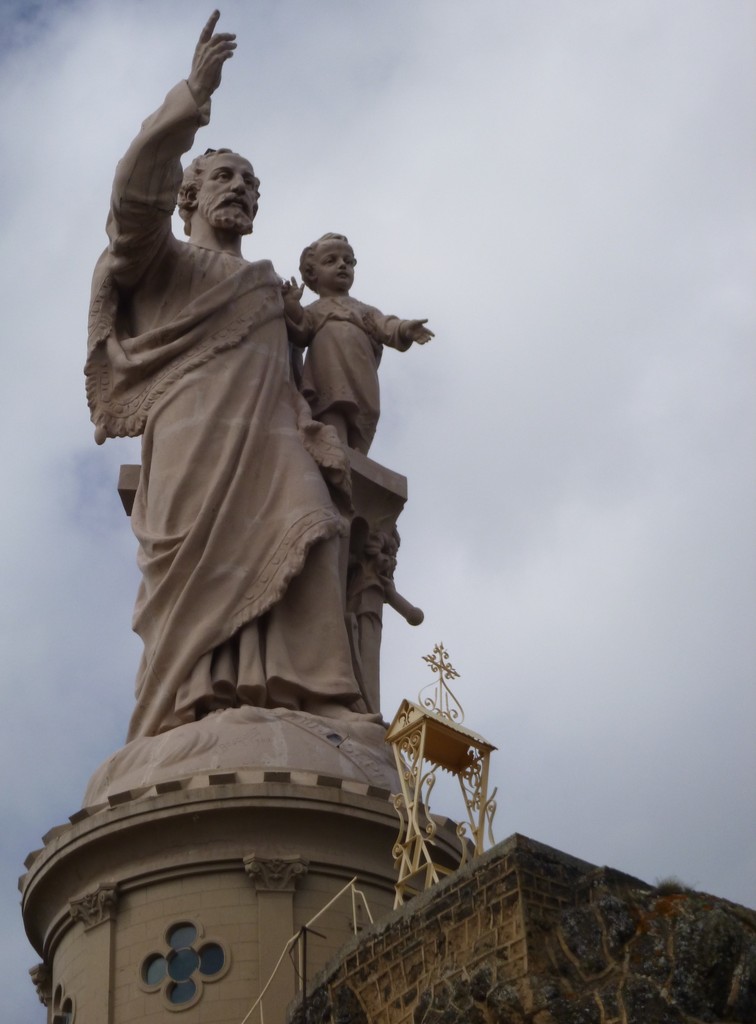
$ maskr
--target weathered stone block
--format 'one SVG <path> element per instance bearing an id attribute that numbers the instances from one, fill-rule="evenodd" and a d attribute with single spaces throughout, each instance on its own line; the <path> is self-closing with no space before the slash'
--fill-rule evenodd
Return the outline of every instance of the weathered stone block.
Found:
<path id="1" fill-rule="evenodd" d="M 756 913 L 695 892 L 660 895 L 651 887 L 620 872 L 597 868 L 516 835 L 408 904 L 363 936 L 361 950 L 370 949 L 369 958 L 350 949 L 345 960 L 333 964 L 320 978 L 319 989 L 337 991 L 346 984 L 354 994 L 365 1017 L 355 1016 L 355 1024 L 534 1024 L 700 1024 L 704 1021 L 750 1024 L 756 1020 Z M 318 1024 L 336 1020 L 334 1007 Z M 519 877 L 523 884 L 511 890 L 511 880 Z M 559 892 L 560 910 L 550 907 Z"/>

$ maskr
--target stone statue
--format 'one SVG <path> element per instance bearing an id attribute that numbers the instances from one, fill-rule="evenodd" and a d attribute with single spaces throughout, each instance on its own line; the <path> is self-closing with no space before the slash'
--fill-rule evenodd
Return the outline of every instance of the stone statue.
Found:
<path id="1" fill-rule="evenodd" d="M 216 32 L 217 10 L 201 33 L 188 79 L 178 84 L 143 127 L 117 167 L 107 228 L 109 243 L 94 272 L 86 372 L 88 400 L 99 444 L 109 437 L 142 435 L 142 468 L 132 513 L 142 575 L 133 626 L 145 642 L 128 739 L 154 736 L 218 710 L 248 706 L 346 718 L 365 710 L 352 667 L 339 570 L 340 538 L 348 532 L 349 470 L 345 450 L 332 426 L 315 421 L 291 377 L 281 281 L 269 261 L 247 262 L 241 256 L 241 237 L 252 232 L 260 184 L 249 161 L 230 150 L 210 150 L 182 172 L 180 157 L 192 146 L 196 132 L 209 121 L 211 97 L 236 46 L 234 34 Z M 178 241 L 171 232 L 171 215 L 177 201 L 189 241 Z"/>
<path id="2" fill-rule="evenodd" d="M 388 316 L 350 296 L 356 262 L 352 248 L 344 235 L 328 233 L 304 249 L 299 263 L 303 282 L 320 297 L 304 309 L 300 303 L 304 288 L 293 279 L 283 285 L 287 326 L 292 344 L 301 348 L 308 346 L 301 387 L 316 419 L 335 427 L 342 442 L 364 454 L 369 452 L 380 414 L 378 370 L 384 344 L 404 352 L 414 343 L 423 344 L 433 337 L 424 320 L 402 320 L 395 316 Z"/>
<path id="3" fill-rule="evenodd" d="M 363 695 L 369 711 L 378 712 L 380 708 L 380 652 L 383 617 L 383 605 L 387 604 L 404 617 L 410 625 L 420 625 L 424 619 L 423 611 L 413 605 L 397 592 L 393 579 L 400 539 L 396 527 L 389 533 L 384 530 L 370 530 L 363 521 L 357 520 L 353 526 L 350 542 L 347 600 L 348 619 L 356 636 L 357 667 Z"/>

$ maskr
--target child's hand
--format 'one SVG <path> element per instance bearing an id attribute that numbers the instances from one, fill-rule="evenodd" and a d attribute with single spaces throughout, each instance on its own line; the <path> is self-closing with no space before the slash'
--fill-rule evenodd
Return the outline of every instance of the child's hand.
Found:
<path id="1" fill-rule="evenodd" d="M 434 333 L 423 325 L 427 324 L 427 318 L 420 320 L 412 320 L 404 321 L 401 328 L 401 333 L 404 340 L 414 342 L 417 344 L 424 344 L 434 337 Z"/>
<path id="2" fill-rule="evenodd" d="M 298 285 L 294 276 L 289 281 L 283 280 L 281 284 L 281 291 L 283 299 L 285 313 L 290 319 L 296 323 L 300 322 L 303 318 L 304 312 L 300 301 L 302 297 L 304 289 L 304 284 Z"/>
<path id="3" fill-rule="evenodd" d="M 302 285 L 298 285 L 295 277 L 293 277 L 288 281 L 284 279 L 281 283 L 281 287 L 282 293 L 285 299 L 288 297 L 296 301 L 300 300 L 303 294 L 304 288 L 304 282 Z"/>

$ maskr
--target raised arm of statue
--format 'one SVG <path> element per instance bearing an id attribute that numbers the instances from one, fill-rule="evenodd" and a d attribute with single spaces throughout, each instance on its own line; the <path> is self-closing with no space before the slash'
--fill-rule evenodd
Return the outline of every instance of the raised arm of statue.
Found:
<path id="1" fill-rule="evenodd" d="M 284 306 L 284 314 L 289 341 L 293 345 L 298 348 L 306 348 L 313 336 L 313 329 L 311 320 L 301 302 L 305 284 L 299 285 L 293 276 L 289 281 L 283 279 L 281 289 Z"/>
<path id="2" fill-rule="evenodd" d="M 120 286 L 127 289 L 135 286 L 171 238 L 171 216 L 175 207 L 183 175 L 180 158 L 193 144 L 197 130 L 209 122 L 211 95 L 220 82 L 223 63 L 232 56 L 236 46 L 234 34 L 212 34 L 220 12 L 215 11 L 200 34 L 188 79 L 179 83 L 168 94 L 160 108 L 148 118 L 117 167 L 107 228 L 109 238 L 108 269 Z"/>

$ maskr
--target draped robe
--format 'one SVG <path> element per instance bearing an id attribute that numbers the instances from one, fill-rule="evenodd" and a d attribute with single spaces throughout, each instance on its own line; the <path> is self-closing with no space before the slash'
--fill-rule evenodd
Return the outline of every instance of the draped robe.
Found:
<path id="1" fill-rule="evenodd" d="M 132 514 L 142 579 L 134 613 L 134 627 L 145 642 L 128 739 L 157 733 L 195 719 L 202 710 L 241 704 L 300 707 L 308 697 L 352 703 L 360 697 L 352 670 L 338 577 L 338 539 L 347 527 L 331 496 L 349 488 L 345 455 L 333 431 L 315 422 L 291 378 L 279 279 L 269 261 L 249 263 L 240 257 L 175 240 L 170 220 L 182 177 L 180 157 L 191 146 L 196 130 L 209 120 L 209 103 L 200 110 L 183 81 L 145 123 L 117 169 L 108 221 L 109 246 L 98 262 L 93 283 L 86 378 L 89 406 L 99 437 L 143 435 L 141 476 Z"/>
<path id="2" fill-rule="evenodd" d="M 377 309 L 347 295 L 320 298 L 305 308 L 303 321 L 296 325 L 287 319 L 289 334 L 297 344 L 309 346 L 304 365 L 302 390 L 310 405 L 313 415 L 319 418 L 328 410 L 336 407 L 345 415 L 350 427 L 350 445 L 367 455 L 375 434 L 380 414 L 380 395 L 378 371 L 384 344 L 404 352 L 413 344 L 401 337 L 402 320 L 395 316 L 383 314 Z M 372 319 L 371 330 L 367 328 L 365 321 L 366 314 Z"/>

